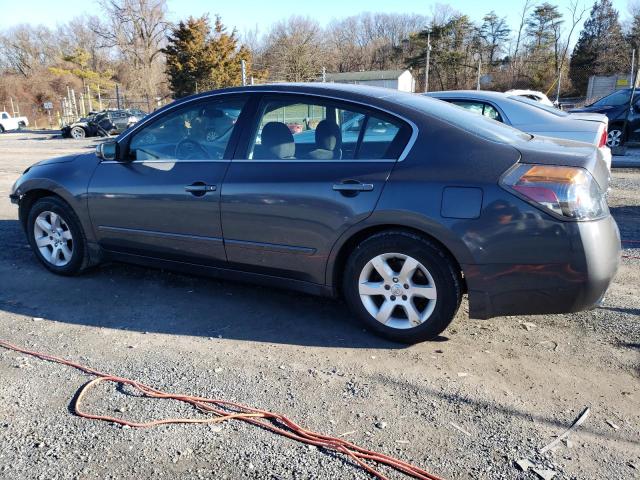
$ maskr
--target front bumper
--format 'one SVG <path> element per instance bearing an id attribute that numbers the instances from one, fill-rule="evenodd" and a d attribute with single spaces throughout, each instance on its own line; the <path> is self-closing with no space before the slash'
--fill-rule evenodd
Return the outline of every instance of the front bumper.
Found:
<path id="1" fill-rule="evenodd" d="M 532 264 L 503 264 L 463 265 L 469 293 L 469 317 L 484 319 L 499 316 L 568 313 L 591 309 L 600 302 L 616 273 L 619 265 L 621 247 L 619 231 L 614 219 L 610 215 L 600 220 L 587 222 L 576 222 L 571 247 L 572 254 L 566 263 Z"/>

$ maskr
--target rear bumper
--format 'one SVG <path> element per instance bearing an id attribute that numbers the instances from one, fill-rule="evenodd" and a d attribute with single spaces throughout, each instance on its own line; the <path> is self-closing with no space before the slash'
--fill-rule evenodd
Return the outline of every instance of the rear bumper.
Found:
<path id="1" fill-rule="evenodd" d="M 599 150 L 601 152 L 603 160 L 604 160 L 608 168 L 610 172 L 611 170 L 612 158 L 612 153 L 610 148 L 606 146 L 602 147 L 600 147 Z"/>
<path id="2" fill-rule="evenodd" d="M 463 265 L 468 288 L 470 317 L 484 319 L 498 316 L 563 313 L 575 312 L 593 308 L 603 297 L 618 269 L 621 248 L 618 228 L 613 218 L 609 216 L 597 221 L 576 223 L 571 248 L 572 254 L 566 263 L 538 264 L 503 264 Z"/>

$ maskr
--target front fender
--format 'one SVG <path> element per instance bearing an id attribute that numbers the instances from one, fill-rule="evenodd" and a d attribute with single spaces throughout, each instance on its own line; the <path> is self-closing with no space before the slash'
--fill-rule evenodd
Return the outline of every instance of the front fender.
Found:
<path id="1" fill-rule="evenodd" d="M 80 169 L 75 162 L 45 165 L 32 168 L 16 181 L 10 195 L 17 201 L 19 208 L 19 216 L 24 226 L 33 195 L 39 197 L 46 196 L 49 192 L 63 199 L 73 210 L 79 219 L 87 239 L 90 242 L 95 242 L 93 231 L 88 213 L 87 192 L 89 178 L 97 163 L 92 168 Z"/>

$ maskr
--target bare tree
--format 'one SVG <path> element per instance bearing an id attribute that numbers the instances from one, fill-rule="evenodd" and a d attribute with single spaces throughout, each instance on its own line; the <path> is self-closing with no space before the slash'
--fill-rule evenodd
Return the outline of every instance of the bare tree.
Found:
<path id="1" fill-rule="evenodd" d="M 280 81 L 308 81 L 317 79 L 320 75 L 325 61 L 325 47 L 321 28 L 318 22 L 307 17 L 292 16 L 287 20 L 280 21 L 274 25 L 265 40 L 265 51 L 257 67 L 268 69 L 273 80 Z"/>
<path id="2" fill-rule="evenodd" d="M 46 67 L 54 63 L 56 58 L 56 48 L 52 33 L 49 29 L 43 26 L 33 26 L 24 24 L 13 28 L 0 35 L 1 55 L 5 64 L 14 71 L 25 77 L 29 77 L 36 72 L 42 67 Z"/>
<path id="3" fill-rule="evenodd" d="M 519 72 L 518 60 L 520 52 L 520 48 L 522 43 L 523 37 L 523 33 L 525 29 L 527 21 L 527 17 L 530 9 L 533 3 L 532 0 L 525 0 L 521 12 L 520 18 L 520 22 L 518 27 L 514 50 L 510 56 L 511 58 L 511 68 L 512 72 L 511 81 L 512 85 Z"/>
<path id="4" fill-rule="evenodd" d="M 350 71 L 379 69 L 402 68 L 404 64 L 404 59 L 407 55 L 407 42 L 411 35 L 421 30 L 426 23 L 426 19 L 423 15 L 407 14 L 363 13 L 358 15 L 332 21 L 327 30 L 328 45 L 333 61 L 331 68 L 338 71 Z"/>
<path id="5" fill-rule="evenodd" d="M 91 28 L 102 40 L 102 47 L 114 48 L 123 61 L 119 67 L 118 74 L 124 82 L 128 84 L 129 89 L 148 97 L 155 97 L 158 93 L 158 87 L 164 80 L 164 70 L 162 52 L 169 26 L 166 16 L 167 9 L 166 0 L 98 0 L 107 16 L 107 22 L 94 21 Z"/>

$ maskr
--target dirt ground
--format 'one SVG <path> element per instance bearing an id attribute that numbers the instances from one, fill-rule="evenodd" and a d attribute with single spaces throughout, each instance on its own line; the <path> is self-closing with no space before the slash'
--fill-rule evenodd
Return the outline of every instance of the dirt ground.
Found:
<path id="1" fill-rule="evenodd" d="M 105 265 L 81 277 L 59 278 L 45 271 L 34 259 L 17 220 L 17 208 L 8 201 L 9 188 L 25 167 L 37 160 L 92 148 L 96 142 L 57 139 L 45 134 L 20 133 L 0 135 L 0 339 L 72 359 L 102 370 L 143 381 L 164 390 L 224 398 L 283 413 L 306 426 L 399 457 L 447 479 L 539 479 L 533 471 L 522 472 L 514 462 L 528 458 L 538 469 L 555 471 L 555 479 L 640 479 L 640 259 L 624 258 L 603 307 L 578 314 L 468 320 L 464 301 L 457 318 L 440 341 L 405 347 L 377 339 L 350 318 L 343 303 L 289 292 L 118 264 Z M 238 421 L 219 426 L 177 425 L 141 430 L 81 419 L 70 413 L 71 398 L 90 377 L 71 369 L 0 349 L 0 479 L 169 478 L 243 478 L 302 479 L 371 478 L 346 459 L 301 445 Z M 134 419 L 199 414 L 172 402 L 139 398 L 126 388 L 103 386 L 92 392 L 87 400 L 91 411 Z M 625 239 L 640 240 L 640 169 L 614 169 L 610 204 Z M 567 428 L 587 405 L 591 416 L 558 448 L 543 455 L 535 453 Z M 640 257 L 640 248 L 625 248 L 624 255 Z"/>

